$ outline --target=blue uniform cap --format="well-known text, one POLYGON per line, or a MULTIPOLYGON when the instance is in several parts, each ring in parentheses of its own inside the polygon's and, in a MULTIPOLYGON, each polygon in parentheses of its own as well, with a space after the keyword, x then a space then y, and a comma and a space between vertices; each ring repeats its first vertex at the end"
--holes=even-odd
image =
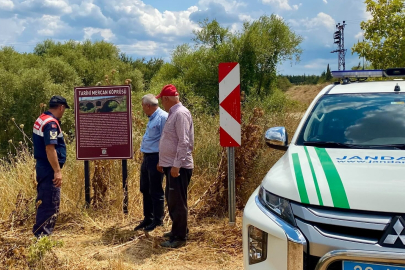
POLYGON ((68 109, 71 107, 69 107, 65 98, 61 96, 55 95, 57 96, 53 96, 50 100, 49 104, 50 106, 58 104, 66 105, 64 106, 68 109))

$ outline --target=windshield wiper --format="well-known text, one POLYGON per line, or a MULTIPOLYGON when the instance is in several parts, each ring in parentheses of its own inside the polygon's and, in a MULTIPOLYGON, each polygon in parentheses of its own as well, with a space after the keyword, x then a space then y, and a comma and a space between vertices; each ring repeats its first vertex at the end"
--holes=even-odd
POLYGON ((303 144, 306 146, 311 146, 327 148, 344 148, 365 149, 392 149, 405 150, 405 144, 397 144, 377 145, 364 145, 348 144, 333 142, 324 141, 320 141, 318 142, 304 142, 303 144))
POLYGON ((362 148, 361 146, 357 145, 340 143, 336 142, 320 141, 316 142, 304 142, 303 144, 306 146, 313 146, 327 148, 362 148))
POLYGON ((385 145, 369 145, 366 147, 373 149, 379 149, 383 148, 383 149, 387 148, 390 149, 394 149, 405 150, 405 144, 389 144, 385 145))

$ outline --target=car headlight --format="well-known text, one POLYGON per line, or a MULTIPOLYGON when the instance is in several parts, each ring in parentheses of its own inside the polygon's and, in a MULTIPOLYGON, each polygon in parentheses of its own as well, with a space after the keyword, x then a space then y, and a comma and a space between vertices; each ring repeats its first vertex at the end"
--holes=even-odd
POLYGON ((294 217, 289 201, 285 199, 279 197, 271 193, 266 190, 261 186, 259 191, 259 195, 258 195, 260 203, 266 208, 276 214, 286 222, 295 227, 296 227, 296 225, 294 217))

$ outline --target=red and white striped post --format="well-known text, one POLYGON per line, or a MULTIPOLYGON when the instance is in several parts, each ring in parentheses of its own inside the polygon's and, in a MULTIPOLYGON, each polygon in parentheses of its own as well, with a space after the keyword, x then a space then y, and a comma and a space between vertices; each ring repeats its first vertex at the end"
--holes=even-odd
POLYGON ((230 223, 235 223, 236 219, 236 208, 235 185, 235 147, 239 147, 241 144, 241 117, 240 94, 240 67, 238 63, 234 62, 230 63, 219 63, 219 94, 220 116, 220 146, 228 148, 228 206, 230 223))

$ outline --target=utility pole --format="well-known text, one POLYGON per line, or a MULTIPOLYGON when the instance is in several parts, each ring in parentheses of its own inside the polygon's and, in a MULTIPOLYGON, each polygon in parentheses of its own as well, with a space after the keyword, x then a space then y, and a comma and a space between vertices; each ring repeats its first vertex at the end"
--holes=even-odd
POLYGON ((333 36, 334 40, 334 44, 337 44, 338 48, 338 49, 331 52, 332 53, 338 53, 338 70, 341 70, 341 66, 345 71, 345 57, 347 49, 344 49, 344 29, 346 25, 344 20, 343 23, 343 24, 338 23, 336 26, 336 30, 338 31, 335 31, 333 36))

